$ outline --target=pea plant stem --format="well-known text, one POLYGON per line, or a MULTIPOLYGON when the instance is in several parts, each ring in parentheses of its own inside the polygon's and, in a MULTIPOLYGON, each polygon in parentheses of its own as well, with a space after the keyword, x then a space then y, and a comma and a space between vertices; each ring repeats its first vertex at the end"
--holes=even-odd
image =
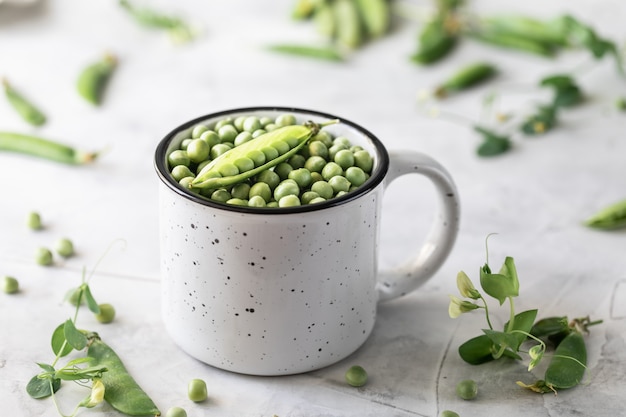
POLYGON ((482 295, 480 295, 480 299, 481 299, 484 305, 486 320, 488 324, 490 330, 493 330, 493 327, 490 318, 489 314, 489 310, 488 305, 485 299, 482 295))

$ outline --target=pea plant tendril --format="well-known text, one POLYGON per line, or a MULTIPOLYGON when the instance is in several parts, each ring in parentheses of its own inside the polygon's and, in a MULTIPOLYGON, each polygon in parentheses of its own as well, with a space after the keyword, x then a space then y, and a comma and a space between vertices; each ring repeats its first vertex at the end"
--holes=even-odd
POLYGON ((518 385, 536 392, 543 393, 574 387, 580 383, 586 369, 586 350, 583 334, 588 333, 588 327, 602 323, 602 320, 591 321, 588 317, 574 319, 570 321, 565 317, 548 317, 536 321, 538 310, 534 309, 516 313, 514 299, 519 296, 519 280, 513 256, 507 256, 498 272, 493 272, 490 266, 487 247, 487 260, 479 271, 480 288, 482 292, 477 289, 467 274, 461 270, 456 277, 457 287, 462 298, 450 294, 449 312, 450 318, 457 318, 463 314, 480 309, 484 310, 488 328, 482 330, 483 334, 472 338, 461 344, 458 349, 460 357, 469 364, 477 365, 503 358, 522 360, 521 353, 528 356, 528 372, 532 371, 542 360, 548 349, 548 344, 554 345, 555 350, 552 355, 544 377, 531 384, 517 381, 518 385), (508 301, 509 309, 509 318, 501 330, 495 328, 490 315, 489 305, 483 293, 497 300, 501 306, 508 301))

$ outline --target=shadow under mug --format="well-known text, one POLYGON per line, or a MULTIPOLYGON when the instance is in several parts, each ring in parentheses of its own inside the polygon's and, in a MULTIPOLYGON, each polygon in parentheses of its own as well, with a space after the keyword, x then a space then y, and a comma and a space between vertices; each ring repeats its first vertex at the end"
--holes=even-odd
MULTIPOLYGON (((257 375, 284 375, 312 371, 342 360, 360 347, 373 330, 378 303, 407 294, 432 277, 450 253, 458 233, 459 205, 456 188, 448 172, 428 155, 411 151, 389 153, 375 136, 357 124, 333 115, 303 109, 276 107, 256 107, 229 110, 200 117, 179 126, 161 140, 155 152, 155 166, 160 182, 159 188, 162 285, 162 315, 167 332, 184 351, 207 364, 234 372, 257 375), (214 202, 186 190, 169 175, 166 155, 179 146, 198 122, 210 126, 222 118, 254 115, 276 117, 284 113, 294 114, 300 123, 310 120, 319 123, 338 118, 340 123, 325 127, 334 137, 343 136, 370 152, 375 162, 371 177, 356 190, 340 197, 316 204, 284 208, 251 208, 214 202), (386 186, 400 176, 414 173, 426 176, 434 185, 440 202, 429 233, 420 250, 403 264, 389 270, 379 271, 378 260, 381 205, 386 186)), ((412 221, 420 221, 422 216, 412 216, 412 221)))

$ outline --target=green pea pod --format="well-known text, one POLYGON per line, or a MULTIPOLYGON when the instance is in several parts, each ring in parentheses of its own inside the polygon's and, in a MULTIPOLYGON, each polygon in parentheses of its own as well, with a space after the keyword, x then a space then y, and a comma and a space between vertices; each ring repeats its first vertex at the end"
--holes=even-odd
POLYGON ((316 7, 313 17, 313 21, 318 33, 323 36, 327 38, 332 38, 336 35, 337 31, 337 23, 334 14, 333 9, 328 1, 322 0, 316 7))
POLYGON ((361 17, 355 3, 351 0, 335 0, 332 4, 336 27, 336 38, 339 43, 349 48, 354 49, 358 48, 363 42, 363 30, 361 17))
POLYGON ((486 62, 476 62, 462 68, 441 84, 435 89, 435 95, 440 98, 444 98, 452 93, 467 89, 473 87, 494 77, 497 73, 495 66, 486 62))
POLYGON ((37 126, 43 125, 46 121, 46 117, 40 110, 18 91, 10 85, 10 83, 4 78, 2 82, 7 100, 8 100, 11 105, 22 118, 23 120, 32 125, 37 126))
POLYGON ((77 89, 79 94, 87 101, 95 105, 100 105, 102 100, 105 89, 117 65, 117 60, 114 55, 106 54, 101 60, 89 65, 80 72, 77 82, 77 89))
POLYGON ((626 200, 623 200, 610 205, 601 210, 589 219, 585 221, 585 225, 592 228, 609 230, 612 229, 617 229, 626 227, 626 200))
POLYGON ((547 21, 540 20, 529 16, 515 15, 500 15, 498 16, 488 16, 481 19, 479 23, 481 29, 492 33, 496 32, 506 35, 513 35, 520 38, 527 39, 545 45, 550 45, 562 47, 567 47, 569 43, 567 36, 566 23, 563 18, 547 21))
POLYGON ((565 389, 573 387, 579 384, 582 380, 586 369, 587 353, 583 336, 580 332, 573 331, 563 339, 556 349, 545 374, 545 381, 548 386, 557 389, 565 389))
POLYGON ((318 59, 330 61, 343 61, 343 57, 334 47, 319 47, 306 45, 286 44, 278 44, 269 46, 269 50, 280 53, 318 59))
POLYGON ((148 415, 157 416, 161 414, 158 408, 152 400, 128 372, 118 355, 106 344, 97 337, 93 337, 90 342, 87 353, 89 357, 93 358, 92 366, 102 366, 106 367, 107 371, 103 373, 101 380, 105 387, 104 399, 116 410, 125 414, 133 416, 144 416, 148 415))
POLYGON ((92 162, 97 158, 98 154, 93 152, 86 152, 80 151, 70 146, 51 140, 39 137, 16 133, 6 132, 0 132, 0 151, 9 151, 42 158, 57 162, 73 165, 80 165, 92 162))
POLYGON ((448 30, 445 24, 446 14, 439 14, 424 25, 419 33, 418 42, 418 49, 411 57, 412 61, 422 65, 428 65, 437 62, 446 56, 454 49, 458 42, 458 36, 448 30))
POLYGON ((546 57, 552 57, 554 54, 554 48, 552 45, 529 38, 521 36, 517 34, 505 33, 499 31, 471 30, 465 34, 478 41, 496 46, 499 46, 504 48, 527 52, 546 57))
POLYGON ((305 20, 310 18, 314 15, 315 9, 319 0, 296 0, 295 5, 292 10, 292 18, 296 20, 305 20))
POLYGON ((285 161, 295 154, 314 135, 325 125, 338 122, 334 120, 321 125, 311 122, 300 125, 285 126, 269 132, 233 148, 213 160, 202 169, 196 178, 191 181, 190 187, 200 189, 216 189, 236 184, 285 161), (253 152, 262 152, 267 155, 276 155, 258 166, 250 165, 247 161, 253 152), (241 169, 247 165, 251 169, 241 169))
POLYGON ((530 330, 530 334, 538 338, 542 338, 551 336, 566 331, 570 330, 568 321, 567 317, 564 316, 560 317, 548 317, 537 321, 530 330))
POLYGON ((356 0, 355 3, 361 16, 366 33, 373 38, 378 38, 386 34, 389 29, 391 18, 390 8, 388 0, 356 0))

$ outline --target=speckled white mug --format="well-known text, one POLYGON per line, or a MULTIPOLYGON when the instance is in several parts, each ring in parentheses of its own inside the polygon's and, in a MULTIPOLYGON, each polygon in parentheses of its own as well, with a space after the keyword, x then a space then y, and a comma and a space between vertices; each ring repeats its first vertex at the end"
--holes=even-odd
POLYGON ((176 343, 190 355, 212 366, 240 373, 259 375, 281 375, 298 373, 319 369, 347 357, 363 344, 373 329, 378 303, 409 293, 433 275, 451 251, 458 231, 459 205, 455 186, 447 171, 429 156, 415 152, 389 153, 376 137, 359 125, 335 116, 314 111, 290 108, 265 107, 229 110, 194 119, 173 130, 158 145, 155 156, 155 165, 160 181, 160 221, 162 284, 162 314, 166 329, 176 343), (166 155, 183 140, 198 122, 209 124, 227 116, 235 118, 240 115, 275 116, 284 113, 294 114, 300 122, 339 119, 339 124, 325 127, 336 136, 342 135, 369 151, 374 157, 375 167, 369 180, 357 190, 343 197, 312 205, 289 208, 251 208, 218 204, 188 192, 168 175, 166 155), (441 203, 429 234, 420 251, 406 263, 393 270, 378 271, 379 230, 382 198, 386 186, 400 176, 412 173, 424 175, 434 183, 441 203))

